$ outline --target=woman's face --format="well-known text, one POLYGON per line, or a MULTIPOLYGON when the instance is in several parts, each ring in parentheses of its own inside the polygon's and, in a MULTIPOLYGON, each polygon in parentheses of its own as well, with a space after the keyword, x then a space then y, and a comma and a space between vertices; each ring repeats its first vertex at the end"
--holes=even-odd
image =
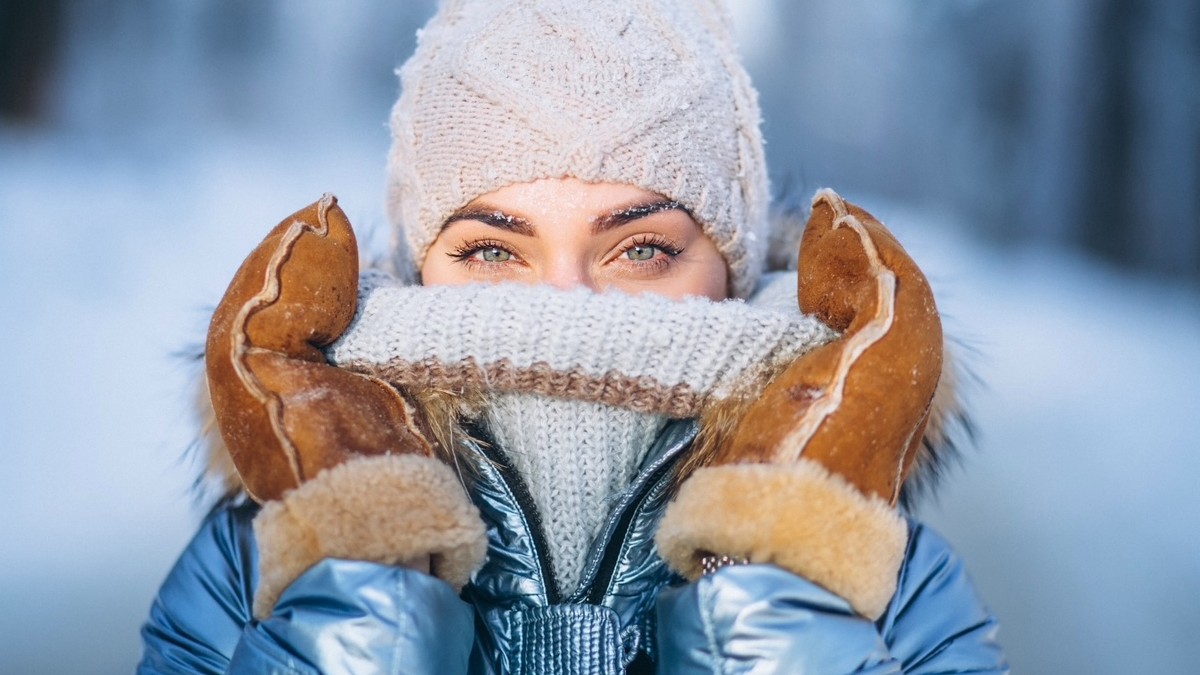
POLYGON ((564 289, 580 285, 598 292, 613 289, 632 294, 650 292, 674 299, 692 295, 718 300, 728 298, 726 264, 713 243, 685 209, 658 194, 628 185, 587 183, 569 177, 511 185, 475 199, 449 218, 425 258, 421 273, 424 285, 450 285, 509 282, 553 285, 564 289))

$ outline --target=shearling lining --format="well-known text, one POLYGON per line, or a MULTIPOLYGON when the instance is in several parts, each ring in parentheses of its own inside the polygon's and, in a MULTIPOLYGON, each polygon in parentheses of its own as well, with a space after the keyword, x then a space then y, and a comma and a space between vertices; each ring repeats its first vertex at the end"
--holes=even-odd
POLYGON ((746 464, 701 468, 681 485, 678 495, 665 514, 656 537, 658 551, 671 567, 692 581, 701 575, 699 559, 705 552, 748 559, 752 563, 772 563, 807 578, 846 599, 857 612, 873 620, 881 615, 894 593, 907 539, 907 522, 881 498, 867 497, 813 461, 803 460, 787 465, 746 464))
POLYGON ((259 618, 269 616, 281 592, 302 573, 324 558, 343 558, 390 564, 430 554, 433 573, 459 591, 482 564, 487 548, 486 532, 477 509, 469 500, 453 470, 437 459, 414 455, 383 455, 353 460, 323 472, 277 501, 267 503, 253 522, 260 553, 260 581, 254 600, 254 615, 259 618))

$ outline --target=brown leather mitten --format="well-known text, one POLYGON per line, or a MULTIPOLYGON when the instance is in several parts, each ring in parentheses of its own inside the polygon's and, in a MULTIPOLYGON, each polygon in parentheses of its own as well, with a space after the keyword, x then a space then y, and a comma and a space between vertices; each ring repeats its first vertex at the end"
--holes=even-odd
POLYGON ((218 428, 248 494, 264 506, 254 523, 260 554, 260 581, 253 611, 261 618, 270 612, 280 592, 300 574, 326 556, 394 564, 430 555, 433 573, 459 589, 481 563, 487 546, 482 522, 453 472, 436 457, 428 429, 410 400, 383 381, 330 366, 319 349, 333 342, 348 326, 356 311, 358 275, 357 245, 351 226, 331 194, 281 222, 242 264, 213 315, 206 343, 206 379, 218 428))
POLYGON ((817 193, 800 248, 798 290, 800 310, 817 316, 842 334, 840 338, 800 357, 772 381, 744 414, 728 441, 719 446, 710 462, 685 480, 663 519, 657 539, 660 553, 672 567, 693 580, 701 574, 701 558, 711 554, 782 566, 843 596, 859 614, 874 619, 881 615, 893 595, 907 540, 907 525, 895 508, 901 488, 917 454, 942 368, 943 338, 939 316, 925 277, 891 234, 877 220, 828 189, 817 193))

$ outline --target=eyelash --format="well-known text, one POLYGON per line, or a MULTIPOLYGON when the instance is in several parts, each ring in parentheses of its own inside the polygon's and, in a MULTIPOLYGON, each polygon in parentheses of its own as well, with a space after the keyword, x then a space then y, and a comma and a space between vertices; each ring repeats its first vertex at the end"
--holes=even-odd
POLYGON ((503 264, 501 263, 492 263, 474 259, 475 254, 488 249, 495 249, 506 252, 514 259, 519 258, 511 247, 502 242, 495 240, 478 240, 465 243, 447 253, 454 260, 467 265, 478 265, 483 264, 490 265, 503 264))
POLYGON ((682 253, 683 249, 664 236, 655 234, 656 235, 644 235, 636 237, 631 241, 629 246, 620 251, 624 253, 635 247, 652 247, 657 248, 669 256, 674 257, 682 253))
MULTIPOLYGON (((618 251, 615 258, 619 260, 634 248, 655 248, 663 253, 666 257, 656 256, 646 261, 625 260, 625 264, 635 265, 647 271, 656 271, 671 264, 674 258, 683 253, 684 249, 662 235, 655 234, 637 236, 618 251)), ((479 260, 474 257, 483 250, 496 249, 508 253, 512 260, 520 260, 515 251, 505 243, 497 240, 484 239, 466 242, 446 254, 461 264, 473 267, 487 266, 484 269, 495 269, 495 265, 506 264, 479 260)))
POLYGON ((636 265, 644 269, 657 271, 670 265, 676 257, 684 250, 662 235, 654 234, 652 235, 643 235, 636 237, 620 250, 617 255, 618 259, 625 256, 635 248, 655 248, 665 254, 665 258, 657 255, 646 261, 625 260, 626 263, 636 265))

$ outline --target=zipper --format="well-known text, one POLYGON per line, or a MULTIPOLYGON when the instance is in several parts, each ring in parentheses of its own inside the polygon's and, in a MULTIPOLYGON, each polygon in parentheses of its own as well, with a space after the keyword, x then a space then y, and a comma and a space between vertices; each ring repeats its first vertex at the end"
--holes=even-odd
POLYGON ((513 497, 529 525, 533 551, 544 580, 545 591, 548 605, 561 604, 562 599, 557 580, 545 552, 549 550, 544 531, 540 513, 524 480, 511 466, 503 453, 498 450, 488 436, 482 434, 483 428, 471 428, 471 435, 483 441, 475 445, 488 461, 494 465, 497 478, 513 497))
POLYGON ((625 493, 618 507, 620 511, 615 524, 611 515, 602 531, 607 536, 599 562, 595 562, 596 552, 591 555, 585 570, 585 575, 578 589, 567 601, 573 603, 599 604, 606 594, 616 568, 629 536, 630 525, 641 512, 650 495, 659 489, 672 471, 677 459, 693 443, 698 428, 695 422, 672 421, 664 430, 656 443, 667 446, 665 450, 651 451, 654 458, 625 493))
POLYGON ((590 604, 600 604, 606 594, 630 533, 630 525, 641 511, 646 501, 645 497, 661 485, 665 476, 670 473, 675 464, 673 455, 670 461, 664 461, 647 476, 645 482, 626 506, 617 523, 615 531, 619 536, 607 542, 604 555, 590 585, 581 585, 581 590, 586 588, 588 592, 586 601, 590 604))

